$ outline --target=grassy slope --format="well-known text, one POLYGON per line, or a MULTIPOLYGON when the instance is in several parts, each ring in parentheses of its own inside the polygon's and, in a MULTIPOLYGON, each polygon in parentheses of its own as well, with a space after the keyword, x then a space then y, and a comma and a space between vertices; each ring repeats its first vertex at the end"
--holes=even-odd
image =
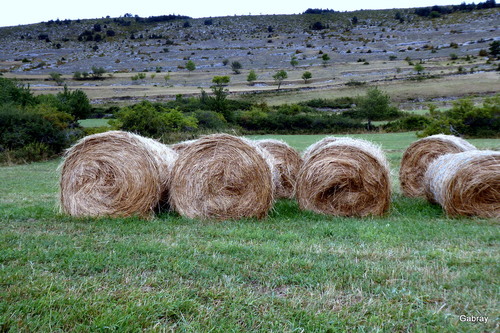
MULTIPOLYGON (((391 331, 470 331, 494 330, 497 324, 498 268, 500 234, 494 221, 478 219, 447 219, 439 208, 422 200, 406 199, 395 193, 391 211, 387 217, 358 219, 329 217, 300 211, 294 201, 279 201, 267 220, 258 221, 253 219, 218 223, 184 219, 172 213, 165 213, 150 221, 135 219, 76 219, 57 215, 54 208, 57 190, 57 160, 43 163, 1 168, 0 219, 0 328, 25 331, 95 331, 184 330, 192 332, 212 331, 339 331, 350 328, 362 331, 378 328, 391 331), (457 317, 461 315, 488 315, 488 323, 461 323, 457 317)), ((390 162, 396 168, 402 151, 416 137, 402 134, 360 136, 380 143, 393 157, 390 162)), ((300 150, 321 136, 282 136, 300 150)), ((482 148, 498 148, 500 140, 476 140, 472 142, 482 148)))

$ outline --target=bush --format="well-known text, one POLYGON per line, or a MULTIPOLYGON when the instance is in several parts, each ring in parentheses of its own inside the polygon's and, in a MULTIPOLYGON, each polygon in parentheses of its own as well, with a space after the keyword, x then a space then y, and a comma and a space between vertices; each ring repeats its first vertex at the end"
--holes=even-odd
POLYGON ((431 120, 429 117, 418 115, 409 115, 391 122, 390 122, 383 126, 383 129, 388 132, 412 131, 418 131, 423 129, 430 124, 431 120))
MULTIPOLYGON (((24 150, 34 152, 37 143, 39 149, 43 143, 43 151, 44 155, 50 155, 60 153, 68 144, 68 137, 65 132, 59 128, 41 114, 27 111, 15 106, 11 104, 0 107, 0 152, 24 150)), ((34 159, 39 156, 33 156, 34 159)))
POLYGON ((31 92, 29 88, 10 79, 0 77, 0 105, 11 103, 23 106, 30 105, 35 103, 35 99, 31 92))
POLYGON ((227 122, 221 114, 213 111, 199 110, 192 112, 192 116, 196 118, 198 122, 198 128, 202 130, 212 130, 219 131, 227 128, 227 122))
POLYGON ((420 135, 425 136, 442 133, 447 134, 459 135, 469 137, 498 137, 500 132, 500 94, 494 97, 485 99, 482 106, 476 106, 470 99, 462 99, 455 102, 450 110, 443 112, 435 111, 435 107, 431 107, 431 122, 428 124, 420 135))
POLYGON ((362 130, 364 126, 360 121, 329 113, 305 113, 301 112, 303 107, 296 105, 280 106, 277 110, 271 110, 267 108, 259 106, 254 106, 250 111, 240 111, 235 114, 235 123, 248 132, 267 133, 280 133, 285 134, 296 133, 332 133, 358 131, 362 130))
POLYGON ((351 108, 351 107, 355 102, 354 98, 348 97, 339 97, 341 98, 331 99, 314 99, 304 102, 302 102, 299 104, 308 106, 314 108, 321 108, 342 109, 346 109, 351 108))
POLYGON ((36 103, 46 104, 51 106, 55 108, 59 111, 67 113, 73 116, 75 120, 84 119, 88 118, 92 112, 92 107, 90 101, 85 93, 81 90, 69 91, 65 85, 64 91, 60 92, 56 95, 40 95, 35 98, 36 103))
POLYGON ((344 112, 344 115, 356 119, 360 119, 367 120, 369 131, 372 127, 370 122, 380 120, 391 120, 399 117, 403 114, 395 107, 390 105, 390 97, 375 87, 368 89, 366 95, 357 98, 356 105, 354 109, 344 112))
POLYGON ((160 104, 153 104, 147 101, 142 102, 122 109, 116 113, 116 120, 111 120, 110 124, 119 129, 136 133, 145 136, 157 138, 168 132, 191 131, 197 128, 197 119, 192 116, 186 116, 180 111, 176 109, 169 109, 160 104))

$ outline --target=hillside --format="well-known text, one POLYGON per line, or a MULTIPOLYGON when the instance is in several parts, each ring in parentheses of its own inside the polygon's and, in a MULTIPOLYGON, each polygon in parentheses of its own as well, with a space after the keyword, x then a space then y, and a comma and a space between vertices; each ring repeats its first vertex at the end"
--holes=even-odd
MULTIPOLYGON (((477 58, 479 51, 488 49, 491 42, 499 39, 500 8, 455 13, 432 19, 419 17, 412 9, 325 13, 321 14, 242 16, 194 19, 183 17, 166 17, 167 21, 159 22, 130 16, 115 18, 69 21, 55 21, 23 26, 0 28, 0 70, 6 76, 35 81, 45 77, 39 82, 32 82, 35 90, 59 89, 54 85, 43 82, 51 72, 61 73, 69 80, 75 71, 90 71, 93 66, 104 68, 108 74, 106 83, 130 90, 113 96, 133 96, 138 82, 132 82, 126 73, 149 72, 163 73, 154 80, 139 82, 143 86, 164 86, 163 77, 167 71, 172 73, 171 87, 186 88, 189 93, 195 93, 198 87, 209 87, 211 76, 231 74, 230 62, 239 61, 245 70, 258 70, 259 77, 256 88, 272 85, 272 74, 279 69, 291 70, 290 84, 301 82, 300 75, 305 70, 313 71, 312 83, 321 85, 352 80, 379 80, 413 73, 412 60, 432 64, 426 67, 430 71, 435 70, 439 73, 455 72, 460 65, 467 72, 493 71, 496 64, 487 63, 485 58, 477 58), (462 57, 473 56, 467 64, 448 64, 450 56, 462 57), (197 66, 192 76, 187 74, 185 63, 191 59, 197 66), (322 62, 321 54, 328 54, 330 61, 322 62), (290 62, 294 56, 298 63, 293 67, 290 62)), ((107 84, 68 81, 67 86, 98 87, 107 84)), ((245 85, 246 75, 233 76, 231 83, 245 85)), ((172 95, 180 91, 173 89, 169 92, 156 92, 152 95, 172 95)), ((140 89, 142 95, 151 95, 140 89)))

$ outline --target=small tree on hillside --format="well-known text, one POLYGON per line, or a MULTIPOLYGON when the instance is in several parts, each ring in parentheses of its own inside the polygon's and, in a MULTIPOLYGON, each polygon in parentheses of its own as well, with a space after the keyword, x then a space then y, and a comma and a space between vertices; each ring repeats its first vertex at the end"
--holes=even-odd
POLYGON ((366 96, 357 98, 356 108, 346 113, 353 118, 364 119, 368 122, 367 126, 368 130, 372 129, 371 122, 375 120, 388 120, 396 118, 400 113, 398 109, 390 105, 390 97, 376 87, 368 89, 366 96))
POLYGON ((283 70, 279 70, 274 76, 273 74, 273 78, 278 84, 278 90, 280 90, 280 87, 282 83, 288 76, 287 72, 283 70))
POLYGON ((49 74, 51 79, 56 82, 57 85, 62 85, 63 81, 64 81, 61 74, 57 72, 52 72, 49 74))
POLYGON ((323 62, 323 66, 325 66, 326 67, 328 62, 330 59, 329 55, 325 53, 325 54, 322 55, 321 58, 323 62))
POLYGON ((251 70, 248 75, 247 77, 247 81, 248 81, 250 85, 252 85, 255 83, 253 82, 257 80, 257 75, 254 70, 251 70))
POLYGON ((241 73, 242 65, 239 61, 234 61, 231 63, 231 67, 235 74, 239 74, 241 73))
POLYGON ((93 79, 98 80, 98 79, 102 79, 103 76, 106 72, 106 70, 102 67, 93 66, 91 75, 93 79))
POLYGON ((213 85, 211 87, 214 96, 209 98, 209 102, 212 109, 217 112, 221 113, 227 121, 232 121, 232 113, 228 110, 227 105, 227 99, 228 91, 226 88, 230 81, 230 76, 215 76, 212 80, 213 85))
POLYGON ((423 65, 419 63, 414 66, 414 70, 416 71, 418 75, 421 75, 422 73, 425 69, 423 65))
POLYGON ((490 44, 489 53, 494 57, 500 57, 500 41, 495 41, 490 44))
POLYGON ((313 78, 312 77, 312 73, 308 71, 307 71, 302 74, 302 79, 303 79, 305 84, 307 84, 309 79, 313 78))
POLYGON ((290 63, 293 66, 291 67, 296 67, 299 63, 296 56, 292 56, 290 63))
POLYGON ((196 67, 195 63, 191 60, 189 60, 185 65, 185 67, 189 72, 190 73, 196 69, 196 67))

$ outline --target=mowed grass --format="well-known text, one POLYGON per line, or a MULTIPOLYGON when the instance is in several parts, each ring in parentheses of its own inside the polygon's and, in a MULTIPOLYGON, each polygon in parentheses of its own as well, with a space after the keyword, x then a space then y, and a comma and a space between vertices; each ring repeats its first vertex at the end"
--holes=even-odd
MULTIPOLYGON (((421 331, 463 332, 494 331, 498 328, 499 245, 500 237, 497 221, 474 218, 446 218, 440 207, 419 199, 408 199, 395 192, 390 213, 382 218, 338 218, 300 211, 297 204, 290 200, 279 200, 267 219, 261 220, 249 219, 222 222, 191 220, 166 211, 150 221, 133 218, 71 218, 58 214, 56 208, 59 160, 0 168, 0 331, 107 331, 266 332, 421 331), (487 323, 460 322, 460 315, 489 317, 487 323)), ((414 133, 355 135, 379 143, 387 150, 394 168, 407 145, 415 140, 414 133)), ((285 140, 300 150, 324 136, 273 136, 285 140)), ((477 147, 498 149, 500 140, 471 140, 477 147)))
POLYGON ((80 120, 78 121, 79 125, 86 128, 99 127, 110 127, 109 123, 109 119, 104 119, 100 118, 102 119, 86 119, 80 120))

